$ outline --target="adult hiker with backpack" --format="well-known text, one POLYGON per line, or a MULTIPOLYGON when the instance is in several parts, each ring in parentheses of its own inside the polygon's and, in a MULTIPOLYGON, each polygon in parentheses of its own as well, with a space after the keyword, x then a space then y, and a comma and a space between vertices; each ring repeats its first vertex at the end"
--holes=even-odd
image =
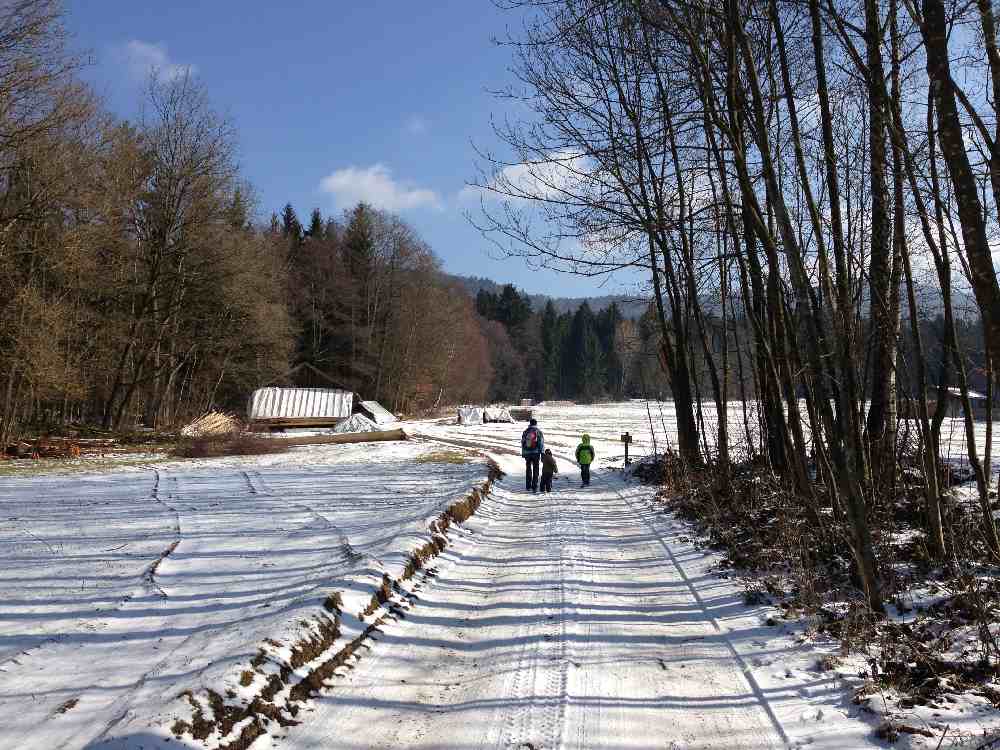
POLYGON ((595 458, 595 453, 589 434, 583 434, 580 443, 577 447, 575 453, 576 461, 580 467, 581 473, 582 486, 589 486, 590 480, 590 466, 595 458))
POLYGON ((544 451, 544 437, 542 432, 537 426, 537 419, 531 418, 528 427, 522 434, 521 443, 521 453, 526 463, 526 490, 537 492, 538 487, 540 458, 544 451))

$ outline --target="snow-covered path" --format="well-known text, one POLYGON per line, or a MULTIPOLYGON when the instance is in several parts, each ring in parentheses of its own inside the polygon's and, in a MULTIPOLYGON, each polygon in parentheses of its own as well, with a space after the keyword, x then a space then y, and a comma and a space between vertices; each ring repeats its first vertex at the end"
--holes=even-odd
POLYGON ((517 458, 505 462, 510 475, 479 512, 472 531, 442 557, 438 578, 411 610, 406 620, 387 629, 374 646, 374 654, 341 680, 279 744, 294 748, 654 748, 786 748, 784 731, 740 654, 739 639, 762 638, 763 627, 731 636, 725 623, 732 597, 712 597, 713 582, 704 572, 688 573, 685 564, 703 556, 688 545, 680 556, 672 550, 647 502, 649 491, 604 474, 588 489, 577 489, 569 477, 558 478, 553 495, 533 495, 522 491, 517 458))

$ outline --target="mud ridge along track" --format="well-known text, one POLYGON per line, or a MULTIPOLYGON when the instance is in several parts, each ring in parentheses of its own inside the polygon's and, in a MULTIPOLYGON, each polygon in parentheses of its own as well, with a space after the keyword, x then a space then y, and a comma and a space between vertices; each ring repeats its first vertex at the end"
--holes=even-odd
MULTIPOLYGON (((717 748, 753 750, 788 747, 785 732, 768 703, 769 698, 752 681, 724 621, 733 597, 715 597, 706 574, 687 572, 698 553, 687 544, 681 554, 671 550, 667 532, 651 521, 650 490, 598 473, 591 488, 579 489, 573 476, 560 476, 550 496, 523 492, 523 465, 510 443, 483 437, 470 440, 421 435, 445 444, 491 452, 508 474, 462 535, 442 556, 437 577, 402 621, 388 626, 362 669, 354 670, 316 700, 312 711, 282 739, 282 747, 301 748, 515 748, 545 750, 560 748, 717 748)), ((565 473, 572 474, 565 447, 555 450, 565 473)))

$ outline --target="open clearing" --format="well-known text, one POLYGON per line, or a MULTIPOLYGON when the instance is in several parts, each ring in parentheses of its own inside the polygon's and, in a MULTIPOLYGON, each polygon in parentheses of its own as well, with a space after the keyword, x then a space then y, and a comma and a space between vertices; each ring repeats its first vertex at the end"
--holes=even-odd
MULTIPOLYGON (((538 416, 561 470, 552 495, 526 494, 517 446, 523 424, 458 427, 428 422, 407 425, 420 438, 409 443, 304 447, 283 455, 164 463, 128 471, 0 479, 0 746, 27 750, 224 747, 233 737, 175 738, 172 721, 191 716, 182 692, 211 690, 240 699, 242 675, 263 641, 292 643, 329 593, 344 594, 342 644, 362 629, 353 616, 369 601, 384 573, 397 577, 411 551, 428 540, 428 523, 487 476, 484 461, 460 462, 465 447, 489 453, 508 473, 468 522, 451 528, 449 546, 422 578, 402 583, 393 599, 402 606, 370 636, 287 728, 271 721, 252 749, 473 748, 670 748, 885 748, 873 733, 881 718, 850 702, 863 661, 853 657, 828 670, 817 662, 835 652, 835 643, 808 635, 802 622, 777 618, 773 608, 744 604, 742 583, 715 575, 716 556, 698 546, 686 526, 663 513, 652 490, 622 476, 620 432, 632 431, 638 453, 652 449, 644 403, 606 406, 541 408, 538 416), (570 457, 582 431, 592 434, 599 459, 592 487, 582 489, 570 457)), ((988 702, 966 701, 939 718, 952 729, 942 747, 977 747, 974 739, 999 719, 988 702)), ((921 724, 931 736, 904 734, 894 747, 935 748, 941 729, 921 724)), ((653 405, 654 426, 670 434, 671 413, 653 405)))
POLYGON ((0 717, 0 746, 19 750, 73 748, 121 736, 164 712, 183 690, 222 686, 248 662, 263 639, 291 640, 298 621, 316 609, 328 593, 356 591, 355 613, 385 572, 403 567, 407 553, 427 536, 427 523, 486 474, 484 464, 415 463, 429 448, 414 442, 387 445, 339 447, 335 450, 298 449, 281 456, 160 464, 155 469, 125 473, 0 479, 0 717))

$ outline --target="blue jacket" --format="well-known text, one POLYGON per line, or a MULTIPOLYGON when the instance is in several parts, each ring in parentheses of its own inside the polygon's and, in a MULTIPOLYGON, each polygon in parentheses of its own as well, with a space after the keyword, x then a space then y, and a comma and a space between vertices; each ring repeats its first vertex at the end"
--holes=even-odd
POLYGON ((522 457, 540 456, 544 451, 544 437, 542 431, 536 426, 530 426, 522 433, 521 444, 522 448, 521 453, 522 457), (529 449, 526 444, 527 439, 530 432, 538 433, 534 448, 529 449))

